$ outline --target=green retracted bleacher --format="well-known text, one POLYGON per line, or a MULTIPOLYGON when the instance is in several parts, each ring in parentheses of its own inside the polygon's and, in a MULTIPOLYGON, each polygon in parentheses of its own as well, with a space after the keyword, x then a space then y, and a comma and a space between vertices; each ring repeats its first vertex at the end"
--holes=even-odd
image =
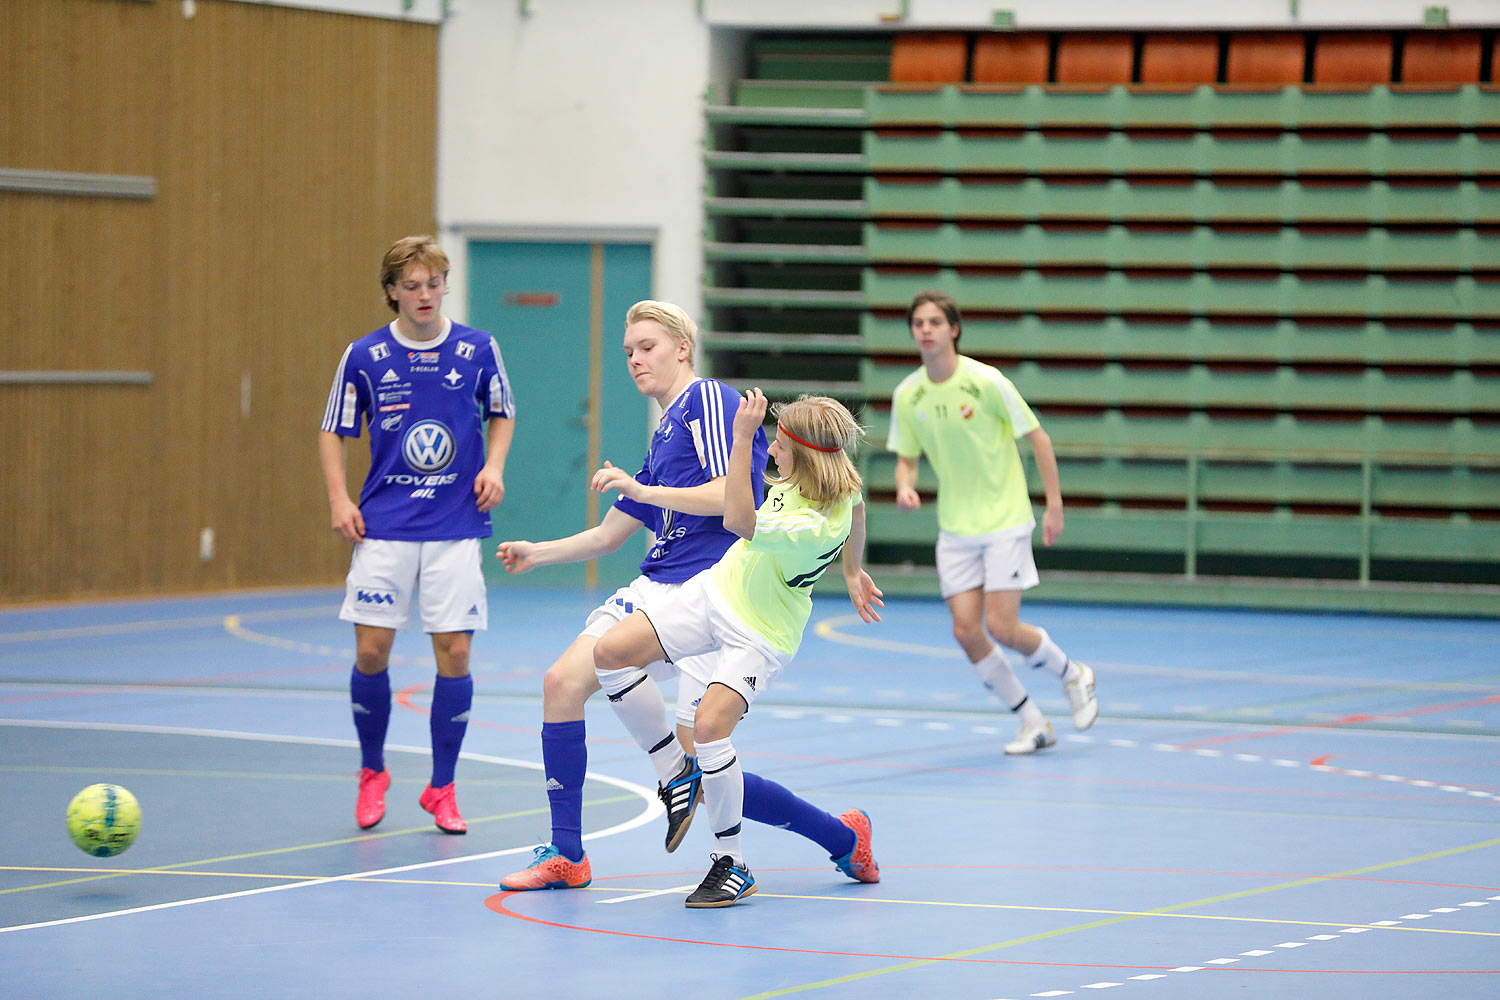
MULTIPOLYGON (((952 293, 966 313, 962 349, 1003 369, 1037 411, 1058 451, 1068 525, 1057 547, 1038 550, 1045 597, 1500 614, 1500 93, 1489 84, 1493 32, 1394 32, 765 34, 748 39, 749 76, 708 107, 704 341, 713 373, 781 395, 824 390, 863 408, 871 560, 892 590, 935 594, 933 503, 912 514, 894 508, 894 457, 884 450, 891 390, 917 363, 903 316, 913 292, 933 287, 952 293)), ((921 486, 929 498, 936 483, 924 464, 921 486)))

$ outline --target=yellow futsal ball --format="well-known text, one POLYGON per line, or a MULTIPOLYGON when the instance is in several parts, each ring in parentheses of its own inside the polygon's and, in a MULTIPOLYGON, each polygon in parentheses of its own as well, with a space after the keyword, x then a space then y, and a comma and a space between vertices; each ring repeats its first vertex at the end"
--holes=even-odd
POLYGON ((139 832, 141 820, 140 806, 131 792, 119 785, 100 783, 83 788, 70 802, 67 811, 67 825, 72 841, 85 853, 97 857, 111 857, 122 853, 132 845, 139 832))

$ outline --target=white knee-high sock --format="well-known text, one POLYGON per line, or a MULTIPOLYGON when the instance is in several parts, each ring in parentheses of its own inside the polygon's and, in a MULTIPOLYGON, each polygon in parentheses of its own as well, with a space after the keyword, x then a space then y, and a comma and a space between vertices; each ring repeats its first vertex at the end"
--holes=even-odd
POLYGON ((1039 709, 1029 697, 1025 688, 1018 679, 1010 662, 1001 649, 993 646, 988 655, 974 665, 983 683, 1013 712, 1019 714, 1024 722, 1039 723, 1043 717, 1039 709))
POLYGON ((1065 672, 1069 663, 1068 658, 1052 639, 1045 629, 1038 627, 1036 631, 1040 632, 1041 640, 1036 650, 1024 658, 1024 662, 1031 667, 1044 667, 1061 677, 1065 672))
POLYGON ((697 745, 699 762, 703 770, 704 801, 716 840, 715 853, 732 857, 738 866, 745 867, 740 840, 740 834, 743 817, 744 775, 730 738, 726 738, 697 745))
POLYGON ((631 667, 597 674, 607 695, 612 709, 641 748, 647 752, 663 785, 678 774, 686 756, 672 733, 673 729, 666 717, 664 700, 657 684, 642 668, 631 667))

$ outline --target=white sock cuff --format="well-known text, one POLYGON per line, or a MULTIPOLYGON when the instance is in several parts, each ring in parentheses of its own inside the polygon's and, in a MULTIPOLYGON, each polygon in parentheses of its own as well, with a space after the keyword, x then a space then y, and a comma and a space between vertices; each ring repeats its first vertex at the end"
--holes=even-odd
POLYGON ((604 691, 613 701, 640 683, 647 677, 646 669, 639 667, 628 667, 611 671, 596 671, 596 675, 604 691))
POLYGON ((699 766, 706 772, 712 772, 720 770, 729 765, 736 758, 731 736, 723 739, 696 744, 699 766))
POLYGON ((1068 659, 1061 649, 1053 641, 1044 628, 1036 627, 1041 637, 1040 643, 1035 651, 1024 659, 1029 667, 1045 667, 1055 673, 1061 675, 1067 667, 1068 659))

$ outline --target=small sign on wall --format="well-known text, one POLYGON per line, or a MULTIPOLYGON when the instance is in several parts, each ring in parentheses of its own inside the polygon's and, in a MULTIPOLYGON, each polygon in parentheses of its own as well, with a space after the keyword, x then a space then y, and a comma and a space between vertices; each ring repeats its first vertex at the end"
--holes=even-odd
POLYGON ((502 297, 503 304, 509 306, 549 308, 553 308, 558 305, 559 297, 556 293, 548 292, 507 292, 502 297))

